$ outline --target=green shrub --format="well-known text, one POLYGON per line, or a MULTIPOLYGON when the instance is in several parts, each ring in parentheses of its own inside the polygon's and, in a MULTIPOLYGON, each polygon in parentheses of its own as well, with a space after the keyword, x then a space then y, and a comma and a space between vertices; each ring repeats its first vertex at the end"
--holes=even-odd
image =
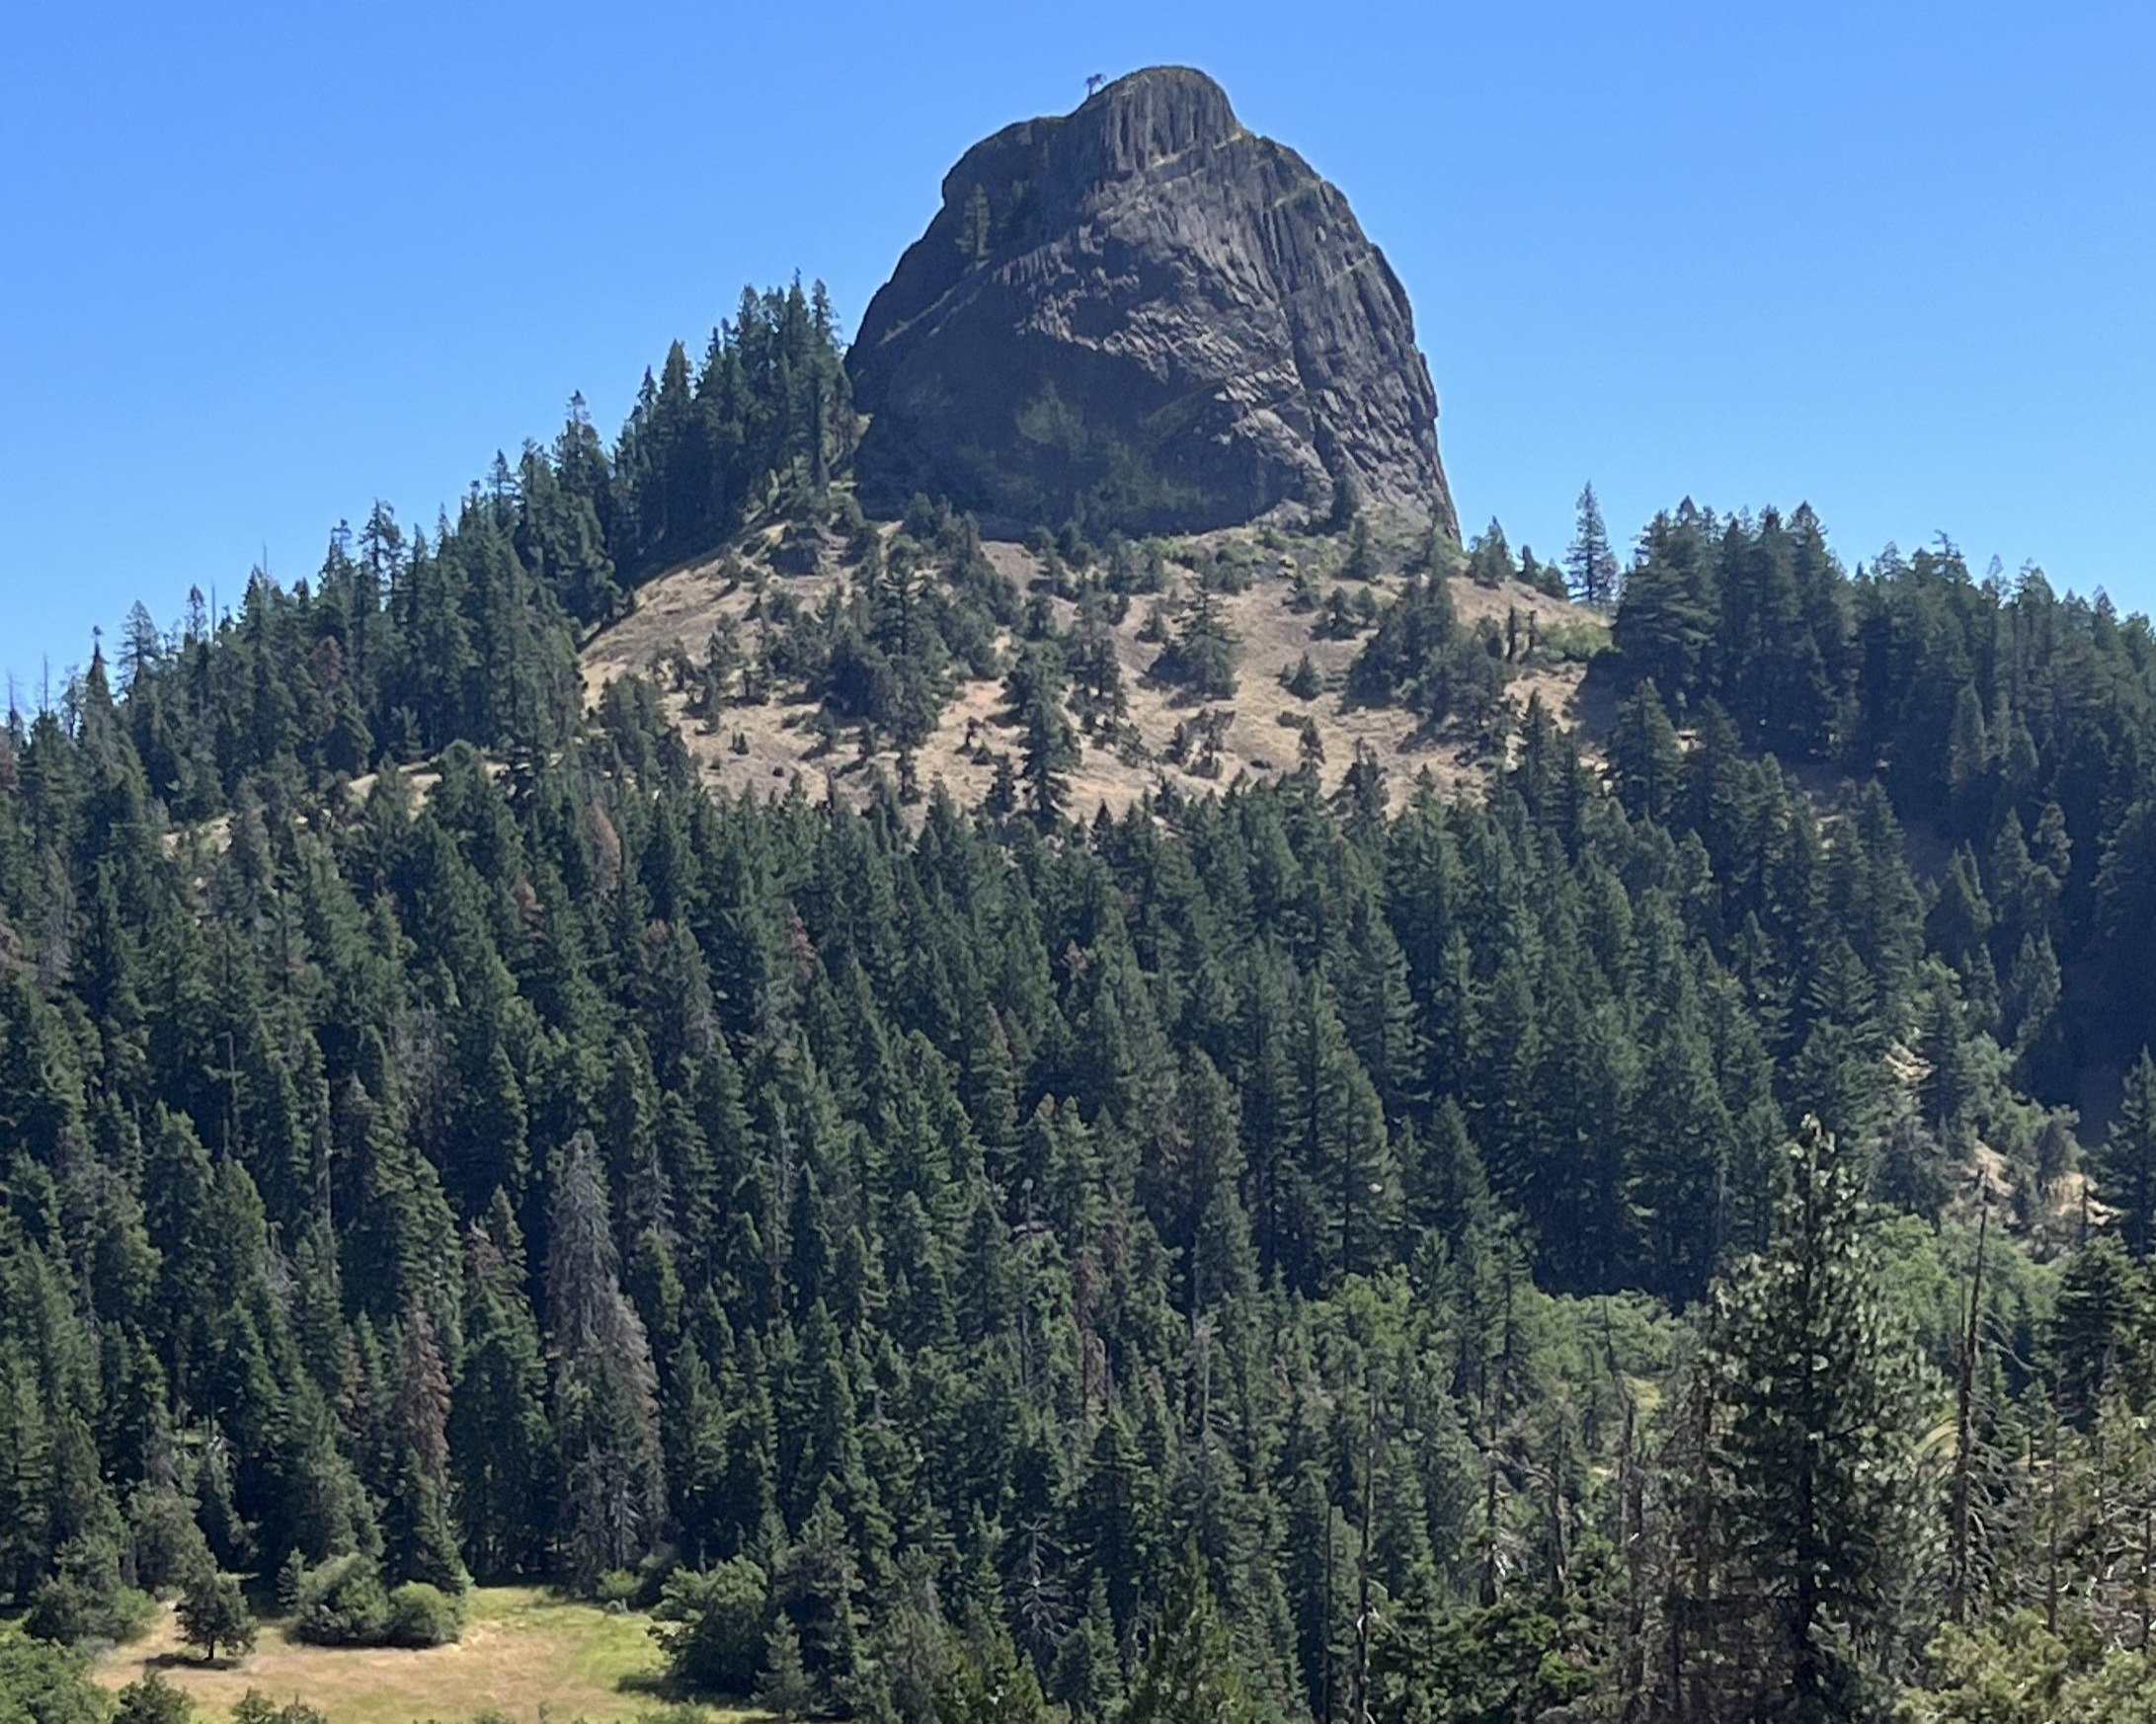
POLYGON ((463 1601, 426 1582, 406 1582, 389 1593, 383 1634, 384 1643, 399 1647, 423 1648, 443 1645, 457 1640, 462 1628, 463 1601))
POLYGON ((156 1607, 154 1599, 122 1582, 118 1542, 110 1536, 85 1533, 69 1539, 58 1552, 55 1572, 36 1588, 23 1620, 24 1627, 40 1638, 60 1643, 120 1642, 139 1637, 148 1626, 156 1607))
POLYGON ((0 1719, 30 1719, 39 1724, 99 1724, 107 1716, 102 1695, 86 1681, 81 1654, 27 1636, 12 1624, 0 1621, 0 1719))
POLYGON ((599 1576, 595 1584, 593 1595, 594 1602, 604 1607, 626 1610, 636 1599, 641 1584, 639 1576, 632 1570, 623 1568, 609 1571, 599 1576))
POLYGON ((118 1695, 114 1724, 189 1724, 194 1712, 193 1702, 186 1692, 174 1686, 153 1671, 122 1688, 118 1695))
POLYGON ((158 1606, 151 1595, 121 1585, 109 1591, 88 1586, 74 1577, 56 1576, 42 1583, 34 1594, 22 1624, 31 1633, 42 1639, 70 1644, 103 1641, 117 1644, 136 1639, 147 1631, 158 1606))
POLYGON ((1554 620, 1540 624, 1537 644, 1545 655, 1554 660, 1587 662, 1610 650, 1610 632, 1605 628, 1592 623, 1573 623, 1554 620))
POLYGON ((751 1559, 739 1557, 706 1571, 679 1570, 667 1579, 652 1631, 667 1655, 670 1679, 687 1689, 744 1697, 753 1691, 766 1637, 768 1593, 764 1571, 751 1559))
POLYGON ((21 1623, 41 1640, 110 1640, 114 1645, 142 1638, 157 1615, 157 1603, 149 1593, 139 1593, 131 1586, 119 1586, 108 1594, 89 1590, 74 1580, 58 1578, 46 1582, 31 1595, 31 1607, 21 1623))
POLYGON ((305 1643, 330 1646, 393 1646, 423 1649, 454 1642, 461 1632, 465 1605, 461 1596, 424 1582, 406 1582, 386 1592, 375 1560, 357 1553, 334 1558, 299 1576, 292 1636, 305 1643))
POLYGON ((256 1689, 250 1688, 232 1708, 232 1724, 328 1724, 325 1714, 296 1698, 279 1707, 256 1689))
POLYGON ((375 1563, 363 1555, 356 1553, 337 1557, 307 1571, 299 1586, 299 1601, 292 1631, 295 1639, 317 1645, 350 1646, 381 1644, 387 1623, 389 1606, 375 1563))
MULTIPOLYGON (((473 1714, 468 1721, 447 1721, 438 1718, 414 1719, 411 1724, 518 1724, 510 1715, 496 1708, 488 1707, 473 1714)), ((589 1724, 581 1715, 577 1718, 570 1720, 568 1724, 589 1724)))

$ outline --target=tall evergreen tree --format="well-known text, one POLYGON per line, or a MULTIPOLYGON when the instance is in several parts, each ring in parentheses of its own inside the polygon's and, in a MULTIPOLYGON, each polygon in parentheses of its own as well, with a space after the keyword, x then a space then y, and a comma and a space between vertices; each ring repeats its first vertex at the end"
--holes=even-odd
POLYGON ((2117 1214, 2117 1226, 2134 1258, 2145 1261, 2156 1238, 2156 1061, 2145 1047, 2126 1074, 2121 1099, 2110 1130, 2090 1161, 2103 1193, 2117 1214))
POLYGON ((1602 607, 1616 603, 1620 589, 1620 570, 1592 484, 1585 486, 1577 502, 1577 523, 1574 538, 1565 559, 1568 582, 1573 595, 1581 603, 1602 607))
POLYGON ((638 1559, 656 1537, 663 1506, 656 1419, 656 1379, 643 1323, 622 1291, 598 1145, 588 1133, 579 1133, 563 1153, 548 1217, 547 1285, 550 1346, 554 1357, 553 1419, 562 1471, 564 1548, 572 1571, 588 1581, 638 1559))
POLYGON ((1917 1403, 1912 1350, 1884 1300, 1854 1160, 1813 1121, 1806 1122, 1786 1154, 1788 1184, 1766 1251, 1745 1261, 1714 1295, 1699 1361, 1709 1433, 1693 1487, 1713 1532, 1724 1580, 1712 1594, 1681 1597, 1679 1616, 1703 1614, 1726 1663, 1717 1677, 1744 1714, 1817 1724, 1884 1715, 1891 1694, 1883 1679, 1896 1644, 1903 1582, 1917 1547, 1911 1531, 1918 1511, 1917 1403))
POLYGON ((1122 1716, 1130 1724, 1244 1724, 1258 1716, 1246 1682, 1237 1664, 1231 1637, 1218 1611, 1201 1559, 1194 1548, 1186 1552, 1164 1604, 1148 1654, 1134 1682, 1122 1716))

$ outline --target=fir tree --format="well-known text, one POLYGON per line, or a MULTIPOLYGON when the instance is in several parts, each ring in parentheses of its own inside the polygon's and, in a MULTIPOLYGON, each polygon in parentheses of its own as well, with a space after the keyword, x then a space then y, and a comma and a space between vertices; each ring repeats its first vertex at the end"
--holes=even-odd
POLYGON ((1773 1714, 1811 1724, 1884 1714, 1884 1665, 1893 1645, 1903 1578, 1915 1550, 1909 1531, 1916 1509, 1915 1386, 1910 1349, 1884 1305, 1856 1170, 1830 1136, 1808 1121, 1787 1153, 1788 1184, 1766 1252, 1745 1262, 1714 1297, 1699 1367, 1713 1421, 1699 1484, 1727 1567, 1720 1645, 1736 1663, 1725 1679, 1773 1714))
POLYGON ((1127 1724, 1243 1724, 1257 1715, 1245 1681, 1238 1667, 1227 1627, 1221 1620, 1201 1561, 1194 1548, 1185 1555, 1122 1715, 1127 1724))
POLYGON ((1592 484, 1585 486, 1578 500, 1575 536, 1564 560, 1572 596, 1581 603, 1605 608, 1617 602, 1620 590, 1620 572, 1592 484))
POLYGON ((550 1339, 556 1363, 553 1391, 555 1432, 563 1473, 563 1534, 572 1571, 587 1582, 635 1561, 656 1534, 661 1503, 654 1373, 643 1324, 621 1290, 597 1143, 581 1133, 565 1150, 548 1218, 547 1284, 550 1339))
POLYGON ((220 1645, 231 1655, 243 1655, 254 1647, 257 1629, 237 1577, 205 1568, 185 1586, 175 1607, 181 1633, 188 1644, 202 1648, 205 1660, 214 1662, 220 1645))
POLYGON ((2116 1210, 2118 1229, 2135 1259, 2146 1260, 2156 1235, 2156 1061, 2145 1047, 2125 1077, 2123 1093, 2112 1127, 2090 1162, 2108 1202, 2116 1210))

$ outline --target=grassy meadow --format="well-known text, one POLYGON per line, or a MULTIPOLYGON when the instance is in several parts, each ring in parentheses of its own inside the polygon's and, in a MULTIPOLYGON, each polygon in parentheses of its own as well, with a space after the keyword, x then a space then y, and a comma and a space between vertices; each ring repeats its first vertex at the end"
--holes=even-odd
POLYGON ((203 1665, 180 1642, 169 1608, 143 1640, 111 1651, 96 1671, 99 1684, 115 1690, 153 1669, 196 1700, 199 1724, 222 1724, 232 1704, 253 1687, 279 1704, 297 1696, 323 1712, 332 1724, 413 1724, 416 1719, 464 1724, 484 1713, 502 1714, 517 1724, 624 1724, 651 1715, 713 1724, 755 1716, 719 1707, 670 1705, 654 1689, 662 1664, 644 1613, 614 1611, 560 1599, 541 1588, 502 1587, 475 1590, 460 1642, 428 1650, 321 1648, 290 1641, 276 1621, 263 1622, 256 1650, 240 1661, 203 1665))

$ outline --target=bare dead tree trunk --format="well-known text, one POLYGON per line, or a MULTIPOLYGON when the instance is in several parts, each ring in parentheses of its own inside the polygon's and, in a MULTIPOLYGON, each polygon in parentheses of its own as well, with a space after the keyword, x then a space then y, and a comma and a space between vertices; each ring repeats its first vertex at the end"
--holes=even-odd
POLYGON ((1375 1395, 1366 1396, 1366 1450, 1363 1497, 1361 1506, 1358 1574, 1358 1601, 1355 1630, 1351 1724, 1370 1724, 1368 1675, 1372 1623, 1370 1590, 1371 1549, 1374 1507, 1374 1485, 1378 1454, 1377 1401, 1375 1395))
POLYGON ((2048 1436, 2048 1456, 2046 1487, 2046 1588, 2045 1619, 2047 1632, 2055 1636, 2058 1632, 2060 1540, 2059 1535, 2059 1423, 2055 1405, 2051 1411, 2048 1436))
POLYGON ((1964 1619, 1969 1594, 1973 1397, 1988 1221, 1987 1205, 1980 1210, 1977 1249, 1968 1296, 1965 1328, 1958 1370, 1955 1459, 1952 1490, 1949 1616, 1957 1623, 1964 1619))

